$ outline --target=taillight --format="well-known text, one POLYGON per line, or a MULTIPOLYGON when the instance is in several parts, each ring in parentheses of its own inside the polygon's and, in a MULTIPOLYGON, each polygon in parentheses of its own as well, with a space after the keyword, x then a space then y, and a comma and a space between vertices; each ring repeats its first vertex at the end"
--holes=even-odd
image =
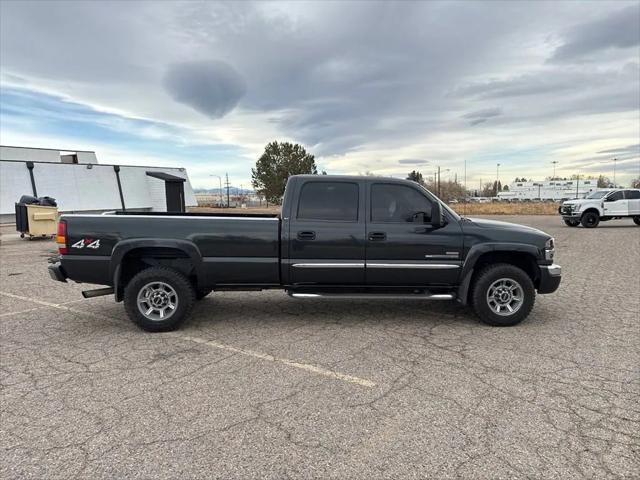
POLYGON ((57 227, 57 236, 58 252, 61 254, 67 254, 68 252, 66 244, 67 242, 67 224, 65 220, 59 220, 57 227))

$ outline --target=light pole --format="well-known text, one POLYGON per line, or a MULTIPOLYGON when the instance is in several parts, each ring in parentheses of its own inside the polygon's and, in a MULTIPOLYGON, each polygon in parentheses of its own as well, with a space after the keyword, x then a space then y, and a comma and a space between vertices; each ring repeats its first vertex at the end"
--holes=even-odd
POLYGON ((555 180, 556 174, 556 164, 560 163, 556 160, 555 160, 551 162, 553 165, 553 176, 552 180, 555 180))
POLYGON ((220 200, 219 204, 222 206, 223 201, 222 198, 222 181, 221 176, 213 174, 209 174, 211 175, 209 176, 216 177, 219 179, 219 194, 220 200))
POLYGON ((617 158, 614 158, 613 160, 614 164, 613 173, 613 180, 614 188, 617 188, 616 179, 616 170, 617 158))
POLYGON ((498 192, 499 172, 499 168, 501 164, 499 163, 497 163, 496 176, 495 192, 496 197, 498 192))

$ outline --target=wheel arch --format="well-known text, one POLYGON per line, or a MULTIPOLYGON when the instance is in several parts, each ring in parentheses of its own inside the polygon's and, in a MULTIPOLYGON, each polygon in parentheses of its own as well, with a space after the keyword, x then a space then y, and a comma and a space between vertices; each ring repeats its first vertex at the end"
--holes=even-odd
POLYGON ((597 217, 602 217, 602 214, 598 208, 594 207, 589 207, 581 213, 580 218, 581 218, 587 213, 595 213, 599 216, 597 217))
POLYGON ((112 253, 110 265, 110 275, 113 280, 116 301, 122 301, 124 289, 129 280, 138 272, 151 266, 165 266, 173 268, 179 271, 189 278, 195 286, 204 279, 202 256, 196 245, 191 242, 180 240, 136 239, 121 242, 117 244, 112 253))
POLYGON ((526 244, 497 244, 495 245, 480 245, 471 249, 464 264, 461 276, 462 280, 458 289, 457 299, 464 305, 468 304, 471 291, 471 287, 477 275, 485 266, 500 263, 504 263, 513 265, 523 270, 531 279, 535 287, 539 286, 540 278, 540 270, 537 262, 539 254, 537 247, 526 244))

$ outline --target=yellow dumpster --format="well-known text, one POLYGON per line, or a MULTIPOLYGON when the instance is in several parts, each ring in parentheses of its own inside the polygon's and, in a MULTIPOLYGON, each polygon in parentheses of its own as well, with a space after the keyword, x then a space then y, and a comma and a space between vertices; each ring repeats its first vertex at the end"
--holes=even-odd
POLYGON ((57 207, 32 204, 16 204, 16 228, 21 234, 21 239, 27 235, 31 238, 37 236, 55 236, 57 231, 58 211, 57 207))

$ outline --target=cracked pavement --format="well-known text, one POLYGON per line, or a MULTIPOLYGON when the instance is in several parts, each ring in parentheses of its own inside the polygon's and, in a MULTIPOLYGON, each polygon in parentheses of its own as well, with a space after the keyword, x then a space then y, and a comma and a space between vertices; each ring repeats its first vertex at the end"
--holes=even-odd
POLYGON ((499 218, 536 227, 556 236, 557 262, 563 266, 563 280, 558 293, 538 297, 533 312, 525 322, 514 328, 493 328, 480 324, 470 310, 453 303, 413 301, 293 300, 281 292, 215 293, 198 303, 191 318, 180 331, 164 334, 143 333, 127 320, 123 307, 108 296, 84 300, 79 291, 94 287, 53 282, 47 274, 47 258, 56 250, 53 240, 21 241, 11 228, 4 227, 0 252, 0 478, 364 478, 637 478, 640 471, 640 229, 627 220, 608 222, 593 230, 565 227, 558 216, 499 218))

